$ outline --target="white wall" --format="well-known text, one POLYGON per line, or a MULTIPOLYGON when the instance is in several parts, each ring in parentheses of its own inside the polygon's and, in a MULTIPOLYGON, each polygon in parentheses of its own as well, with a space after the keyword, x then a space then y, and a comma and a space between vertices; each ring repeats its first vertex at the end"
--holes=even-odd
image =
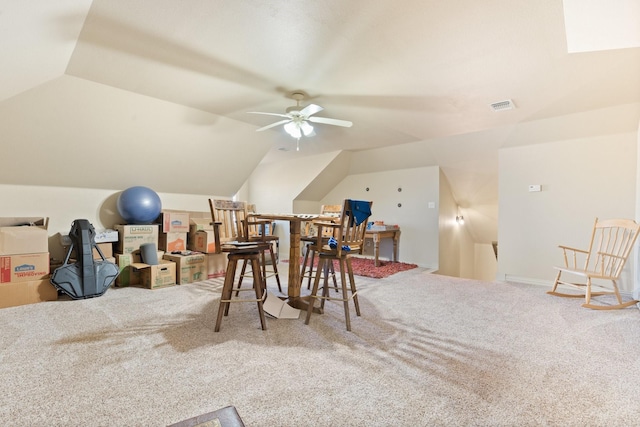
MULTIPOLYGON (((492 245, 477 243, 473 245, 474 251, 474 262, 473 275, 469 277, 477 280, 490 281, 495 281, 497 272, 497 261, 494 250, 492 245)), ((462 277, 468 277, 466 276, 461 276, 462 277)))
POLYGON ((465 233, 464 226, 456 221, 456 218, 459 214, 459 207, 451 191, 451 187, 442 171, 439 171, 439 201, 438 205, 439 209, 438 227, 439 231, 438 236, 439 241, 438 254, 438 273, 444 275, 460 277, 461 241, 461 235, 465 233))
MULTIPOLYGON (((636 204, 635 218, 636 222, 640 222, 640 167, 637 166, 640 164, 640 121, 638 124, 637 141, 636 145, 637 149, 636 165, 636 196, 635 198, 636 204)), ((634 299, 640 299, 640 242, 637 242, 632 258, 634 260, 633 265, 635 272, 635 283, 633 295, 634 299)))
POLYGON ((144 185, 166 193, 206 194, 213 192, 231 197, 269 150, 272 136, 266 132, 256 133, 255 126, 240 123, 202 111, 65 75, 13 97, 0 103, 0 132, 2 143, 3 164, 0 170, 0 184, 86 188, 123 189, 136 185, 144 185))
MULTIPOLYGON (((556 246, 562 244, 578 247, 587 246, 594 218, 635 218, 636 206, 636 186, 637 132, 624 134, 562 141, 499 150, 499 238, 498 279, 520 279, 534 283, 551 283, 556 274, 553 265, 561 263, 561 254, 556 246), (542 192, 528 192, 529 184, 538 184, 542 186, 542 192)), ((623 277, 620 289, 631 290, 633 285, 629 277, 623 277)))
MULTIPOLYGON (((399 252, 399 260, 403 262, 414 263, 420 266, 434 269, 438 268, 438 248, 439 244, 438 227, 439 167, 419 168, 349 175, 322 199, 322 204, 331 204, 340 203, 346 198, 373 200, 371 220, 381 220, 388 224, 398 224, 401 229, 399 252), (434 207, 429 209, 429 202, 434 203, 434 207)), ((392 242, 385 242, 381 247, 381 257, 391 259, 392 242)))

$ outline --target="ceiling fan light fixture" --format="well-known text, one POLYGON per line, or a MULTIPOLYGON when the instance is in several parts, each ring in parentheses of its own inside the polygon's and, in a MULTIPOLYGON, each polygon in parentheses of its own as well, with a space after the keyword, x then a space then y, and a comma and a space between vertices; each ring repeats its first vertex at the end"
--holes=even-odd
POLYGON ((300 127, 304 135, 304 136, 308 137, 311 136, 314 131, 314 129, 312 125, 305 121, 304 121, 300 123, 300 127))
POLYGON ((300 127, 294 122, 289 122, 284 125, 284 127, 285 131, 291 136, 298 139, 302 136, 302 133, 300 127))

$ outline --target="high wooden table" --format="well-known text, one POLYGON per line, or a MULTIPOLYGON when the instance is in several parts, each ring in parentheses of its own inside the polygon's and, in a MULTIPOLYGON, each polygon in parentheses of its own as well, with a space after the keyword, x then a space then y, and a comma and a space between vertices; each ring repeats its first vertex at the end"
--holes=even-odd
POLYGON ((365 234, 365 238, 372 238, 374 245, 374 253, 375 265, 376 267, 380 265, 379 258, 379 252, 380 242, 382 239, 389 238, 393 239, 393 261, 396 262, 398 261, 398 250, 400 234, 400 228, 395 229, 381 230, 367 230, 365 234))
POLYGON ((301 236, 301 225, 303 221, 320 220, 331 220, 335 218, 330 217, 324 218, 319 215, 307 214, 280 214, 256 213, 249 216, 267 220, 282 221, 288 221, 290 225, 290 246, 287 295, 288 295, 288 302, 291 306, 302 310, 306 310, 308 305, 306 299, 300 296, 301 283, 300 274, 301 236))

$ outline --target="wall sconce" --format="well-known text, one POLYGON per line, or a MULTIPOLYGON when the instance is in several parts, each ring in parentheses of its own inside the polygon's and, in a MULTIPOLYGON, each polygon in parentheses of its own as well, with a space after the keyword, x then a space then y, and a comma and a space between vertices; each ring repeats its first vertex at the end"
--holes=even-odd
POLYGON ((456 217, 456 221, 459 225, 463 225, 464 223, 464 217, 461 215, 457 216, 456 217))

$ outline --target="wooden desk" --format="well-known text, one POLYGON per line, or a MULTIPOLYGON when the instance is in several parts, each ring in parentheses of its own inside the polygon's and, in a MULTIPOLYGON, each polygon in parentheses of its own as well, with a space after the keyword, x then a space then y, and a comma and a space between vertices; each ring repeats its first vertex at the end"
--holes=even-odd
POLYGON ((375 265, 376 267, 380 265, 379 258, 379 251, 380 241, 385 238, 389 238, 393 239, 393 261, 398 262, 398 249, 400 234, 400 229, 399 229, 381 230, 367 230, 365 234, 365 238, 371 238, 374 243, 374 253, 375 265))

